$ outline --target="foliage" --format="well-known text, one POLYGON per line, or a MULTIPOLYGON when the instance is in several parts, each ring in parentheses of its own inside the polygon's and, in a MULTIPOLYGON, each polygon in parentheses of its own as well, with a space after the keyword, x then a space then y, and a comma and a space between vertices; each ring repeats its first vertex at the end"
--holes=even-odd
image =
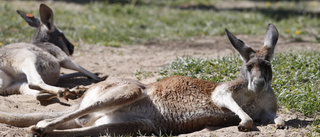
MULTIPOLYGON (((48 3, 55 13, 55 25, 65 32, 67 37, 71 38, 74 41, 82 41, 86 43, 96 44, 108 46, 119 46, 125 44, 130 44, 143 43, 149 41, 162 40, 186 39, 196 36, 204 36, 224 35, 224 28, 227 28, 236 34, 240 33, 242 34, 257 35, 264 34, 267 23, 274 23, 278 28, 282 35, 296 41, 302 41, 304 37, 314 37, 314 42, 318 42, 317 36, 313 35, 318 33, 320 27, 319 23, 320 19, 316 13, 311 11, 306 11, 306 9, 312 9, 313 6, 300 2, 296 4, 285 2, 271 3, 267 6, 259 4, 255 7, 251 8, 219 8, 225 2, 221 0, 165 0, 161 1, 139 0, 114 1, 110 0, 106 1, 93 2, 85 4, 77 4, 60 2, 48 3)), ((30 28, 15 11, 20 10, 39 16, 37 7, 40 3, 36 1, 20 1, 18 5, 17 2, 3 1, 0 4, 0 13, 1 17, 0 26, 0 45, 22 41, 26 42, 30 41, 34 29, 30 28)), ((231 1, 235 3, 240 1, 231 1)))
POLYGON ((305 114, 306 115, 311 116, 315 115, 320 114, 320 67, 318 63, 320 62, 320 52, 309 52, 307 53, 294 53, 278 54, 273 61, 274 72, 273 85, 272 85, 278 96, 278 100, 284 105, 289 108, 292 108, 305 114))
POLYGON ((206 80, 211 81, 220 82, 229 81, 237 77, 238 76, 239 68, 243 62, 240 58, 234 57, 223 57, 220 59, 213 59, 215 60, 208 59, 204 59, 187 57, 185 58, 178 58, 177 60, 173 61, 168 65, 160 70, 160 75, 164 77, 168 77, 172 75, 178 75, 187 76, 193 78, 197 78, 206 80), (232 64, 233 65, 228 65, 228 64, 232 64))
POLYGON ((138 80, 145 79, 148 77, 153 76, 152 72, 148 71, 146 71, 140 68, 141 69, 136 70, 134 73, 134 75, 138 80))

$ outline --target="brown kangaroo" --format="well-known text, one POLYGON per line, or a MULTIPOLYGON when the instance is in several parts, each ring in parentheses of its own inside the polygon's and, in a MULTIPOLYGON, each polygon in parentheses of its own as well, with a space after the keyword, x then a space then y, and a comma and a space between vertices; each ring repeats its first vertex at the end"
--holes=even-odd
POLYGON ((31 14, 27 14, 21 11, 17 11, 20 16, 32 27, 37 28, 33 35, 31 44, 27 43, 15 43, 4 46, 0 50, 0 95, 23 94, 30 94, 36 96, 41 97, 41 92, 50 93, 50 94, 62 96, 69 92, 67 89, 53 86, 50 86, 56 84, 60 76, 60 67, 62 67, 78 71, 86 75, 95 80, 100 81, 101 79, 94 74, 90 72, 71 61, 68 55, 72 55, 74 47, 65 36, 62 31, 55 27, 53 20, 53 12, 48 6, 41 4, 39 9, 40 15, 40 19, 31 14))
POLYGON ((218 83, 196 79, 189 78, 184 76, 172 76, 155 83, 146 85, 134 80, 110 78, 91 87, 84 95, 80 103, 62 112, 55 112, 24 114, 11 114, 4 112, 0 112, 0 122, 16 126, 28 126, 37 124, 29 128, 32 135, 49 136, 90 136, 109 135, 170 134, 174 135, 196 131, 208 126, 222 126, 233 125, 239 123, 238 129, 241 131, 248 131, 252 128, 254 120, 266 124, 273 121, 278 128, 283 128, 285 125, 285 121, 276 115, 277 107, 276 97, 270 84, 272 79, 271 61, 278 38, 278 32, 275 26, 270 24, 267 29, 264 45, 262 50, 254 50, 233 35, 226 29, 226 33, 233 46, 240 54, 244 62, 240 70, 240 74, 238 78, 230 82, 218 83))

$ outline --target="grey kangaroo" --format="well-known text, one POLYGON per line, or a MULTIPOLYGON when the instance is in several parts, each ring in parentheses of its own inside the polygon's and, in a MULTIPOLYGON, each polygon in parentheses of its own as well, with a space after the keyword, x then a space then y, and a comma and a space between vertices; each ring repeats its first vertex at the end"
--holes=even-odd
POLYGON ((62 97, 70 97, 74 98, 76 96, 68 96, 72 94, 68 89, 54 86, 60 78, 60 67, 78 71, 99 82, 101 79, 94 74, 90 72, 71 61, 68 55, 73 55, 74 46, 67 39, 62 31, 55 27, 53 17, 53 11, 47 6, 41 3, 39 11, 40 13, 40 18, 34 16, 18 10, 17 12, 31 27, 35 27, 36 30, 32 38, 31 44, 27 43, 15 43, 4 46, 0 50, 0 95, 23 94, 30 94, 41 98, 41 93, 48 93, 62 97))
POLYGON ((12 114, 4 112, 0 112, 0 122, 16 126, 30 126, 31 135, 50 136, 84 136, 115 135, 158 134, 172 134, 174 135, 196 131, 208 126, 222 126, 239 124, 238 129, 241 131, 249 131, 253 125, 253 121, 259 121, 264 124, 271 122, 275 124, 277 128, 284 128, 285 122, 281 117, 276 116, 277 106, 276 95, 271 87, 272 73, 270 62, 273 56, 276 43, 278 39, 278 32, 275 26, 270 24, 267 29, 264 45, 261 50, 254 50, 242 41, 238 39, 227 30, 226 33, 233 46, 240 54, 244 63, 240 70, 240 74, 238 78, 232 81, 221 83, 217 83, 198 79, 194 79, 183 76, 172 76, 155 83, 146 85, 134 80, 110 78, 96 84, 87 90, 80 103, 60 112, 35 113, 27 114, 12 114))

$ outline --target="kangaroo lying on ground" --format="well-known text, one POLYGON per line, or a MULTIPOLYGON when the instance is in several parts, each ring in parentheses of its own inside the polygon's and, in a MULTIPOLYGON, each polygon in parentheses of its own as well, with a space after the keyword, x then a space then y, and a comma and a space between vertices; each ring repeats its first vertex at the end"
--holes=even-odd
POLYGON ((55 95, 71 97, 71 92, 64 88, 56 87, 50 85, 55 85, 59 79, 60 75, 60 67, 62 67, 78 71, 86 75, 95 80, 100 81, 101 79, 94 74, 88 71, 71 61, 68 55, 72 55, 74 47, 67 39, 64 35, 62 31, 55 27, 53 20, 53 12, 48 6, 41 4, 39 9, 40 15, 40 19, 31 14, 27 14, 21 11, 17 11, 20 16, 32 27, 38 28, 37 29, 32 38, 32 44, 24 43, 18 43, 10 44, 0 49, 0 95, 23 94, 30 94, 41 98, 40 91, 55 95))
POLYGON ((273 56, 278 37, 278 32, 275 26, 270 24, 267 30, 264 45, 262 50, 254 50, 233 35, 226 29, 226 33, 234 48, 240 53, 244 63, 240 70, 240 74, 238 78, 230 82, 218 83, 196 79, 189 78, 184 76, 174 76, 167 78, 155 83, 146 85, 134 80, 124 79, 109 79, 99 83, 89 88, 84 95, 80 104, 75 105, 64 111, 60 112, 55 112, 24 114, 11 114, 4 112, 0 112, 0 122, 16 126, 28 126, 37 124, 29 128, 32 135, 49 136, 82 136, 117 135, 156 134, 170 134, 174 135, 196 131, 202 129, 207 126, 220 126, 233 125, 239 123, 238 129, 241 131, 249 131, 253 125, 253 121, 258 121, 264 124, 274 122, 278 129, 285 127, 285 121, 276 115, 277 107, 277 103, 275 95, 271 87, 272 73, 270 62, 273 56))

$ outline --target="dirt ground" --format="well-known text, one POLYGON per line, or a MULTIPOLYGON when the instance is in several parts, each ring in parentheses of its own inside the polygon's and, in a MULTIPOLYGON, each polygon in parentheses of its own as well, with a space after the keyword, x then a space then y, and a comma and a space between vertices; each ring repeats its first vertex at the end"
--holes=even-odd
MULTIPOLYGON (((147 78, 142 78, 140 81, 144 83, 151 83, 156 81, 159 77, 158 70, 174 59, 187 56, 205 58, 216 58, 236 53, 226 37, 196 37, 190 40, 183 41, 150 42, 145 44, 116 47, 107 47, 95 45, 80 44, 75 50, 75 54, 71 57, 73 61, 92 72, 97 72, 110 77, 120 77, 138 79, 134 75, 135 71, 138 70, 151 73, 147 78)), ((239 132, 236 125, 228 127, 208 127, 200 131, 181 135, 182 136, 238 136, 242 137, 253 136, 303 136, 311 132, 311 124, 314 118, 305 117, 299 113, 290 111, 280 106, 279 113, 286 121, 288 129, 280 130, 275 129, 274 124, 264 125, 260 125, 256 123, 252 131, 248 132, 239 132)), ((49 103, 37 101, 34 96, 22 95, 13 95, 9 96, 0 96, 0 111, 15 113, 48 112, 49 111, 60 111, 66 109, 71 105, 80 101, 78 100, 71 100, 67 101, 63 100, 49 103)), ((290 50, 297 51, 320 51, 320 44, 311 43, 311 42, 288 43, 284 38, 280 37, 276 48, 276 52, 285 52, 290 50)), ((15 127, 4 124, 0 124, 0 136, 25 136, 27 128, 15 127)), ((77 79, 67 80, 61 79, 58 85, 71 88, 75 86, 89 87, 93 81, 81 77, 77 79)), ((252 47, 258 48, 263 45, 264 36, 255 36, 237 35, 240 38, 252 47)), ((73 73, 73 71, 62 69, 62 74, 73 73)), ((313 133, 316 137, 318 134, 313 133)))

